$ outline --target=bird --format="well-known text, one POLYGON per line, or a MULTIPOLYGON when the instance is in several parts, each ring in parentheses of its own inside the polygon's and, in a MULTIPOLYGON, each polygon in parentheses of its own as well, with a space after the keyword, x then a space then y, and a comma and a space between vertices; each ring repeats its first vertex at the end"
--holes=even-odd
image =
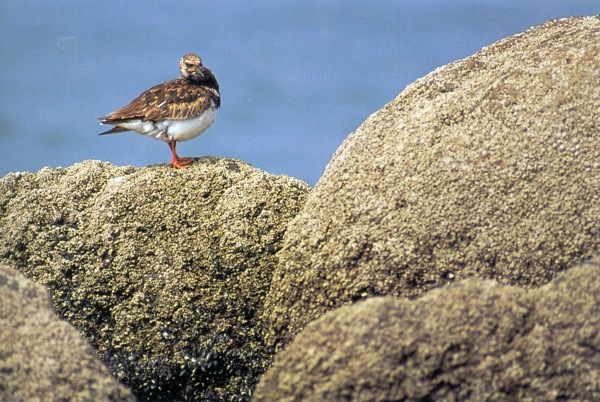
POLYGON ((114 125, 110 130, 100 133, 99 135, 113 134, 131 131, 158 139, 167 142, 172 154, 170 165, 176 168, 188 168, 193 158, 177 156, 176 147, 178 142, 189 140, 200 135, 214 123, 217 111, 221 105, 219 85, 212 71, 203 65, 201 58, 197 54, 190 53, 183 56, 180 60, 181 77, 157 85, 142 93, 125 106, 105 116, 98 118, 101 125, 114 125))

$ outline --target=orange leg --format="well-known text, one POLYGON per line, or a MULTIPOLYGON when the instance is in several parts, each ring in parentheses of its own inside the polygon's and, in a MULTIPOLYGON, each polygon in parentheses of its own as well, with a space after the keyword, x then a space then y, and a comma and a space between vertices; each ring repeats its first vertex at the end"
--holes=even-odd
POLYGON ((176 142, 171 140, 168 144, 171 150, 172 154, 172 161, 169 163, 176 168, 186 168, 190 166, 188 166, 192 161, 192 159, 188 157, 178 157, 177 153, 176 152, 176 142))

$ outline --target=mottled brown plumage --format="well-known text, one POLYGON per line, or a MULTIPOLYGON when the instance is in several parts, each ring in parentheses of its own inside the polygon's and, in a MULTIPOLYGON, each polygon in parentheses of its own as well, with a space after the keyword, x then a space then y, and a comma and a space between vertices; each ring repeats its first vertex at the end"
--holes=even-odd
POLYGON ((171 149, 173 156, 172 165, 176 167, 184 167, 191 162, 189 158, 179 158, 175 151, 176 143, 196 137, 206 130, 213 123, 215 114, 220 105, 220 96, 218 84, 212 72, 202 65, 202 61, 197 55, 188 54, 180 59, 180 68, 182 76, 155 86, 144 92, 133 100, 127 105, 101 118, 100 124, 110 124, 116 127, 100 134, 113 134, 132 130, 141 134, 148 135, 167 142, 171 149))

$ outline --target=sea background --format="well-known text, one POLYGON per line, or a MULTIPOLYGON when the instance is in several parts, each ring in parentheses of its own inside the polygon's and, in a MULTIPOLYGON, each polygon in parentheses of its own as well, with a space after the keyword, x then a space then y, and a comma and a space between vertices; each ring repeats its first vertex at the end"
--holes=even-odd
POLYGON ((189 52, 198 53, 219 80, 223 103, 214 125, 200 137, 178 145, 180 156, 210 155, 240 159, 266 171, 299 178, 314 186, 340 143, 368 117, 396 97, 410 83, 447 63, 469 56, 491 43, 557 17, 600 14, 600 0, 430 0, 358 1, 354 0, 242 1, 71 1, 1 0, 0 11, 0 177, 14 171, 37 171, 45 166, 64 167, 92 158, 120 165, 142 166, 170 161, 167 144, 132 133, 110 136, 97 136, 103 129, 95 119, 120 107, 151 86, 178 76, 178 58, 189 52))

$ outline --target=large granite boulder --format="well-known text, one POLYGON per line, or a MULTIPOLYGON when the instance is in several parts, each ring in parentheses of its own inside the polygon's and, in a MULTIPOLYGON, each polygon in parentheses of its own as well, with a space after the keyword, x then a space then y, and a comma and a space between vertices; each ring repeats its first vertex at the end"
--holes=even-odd
POLYGON ((0 265, 0 401, 30 401, 34 400, 57 401, 135 401, 133 394, 111 376, 106 366, 102 364, 89 344, 74 327, 57 317, 47 292, 43 286, 32 282, 14 269, 0 265))
POLYGON ((430 292, 417 300, 400 299, 389 296, 373 298, 329 312, 309 324, 275 360, 273 367, 264 375, 256 390, 254 401, 499 401, 600 400, 600 257, 580 267, 571 269, 545 286, 529 291, 516 287, 501 285, 494 281, 471 278, 430 292))
POLYGON ((112 372, 141 399, 228 399, 233 395, 246 400, 272 357, 262 349, 262 330, 258 322, 287 223, 299 210, 310 188, 305 183, 289 177, 270 175, 238 160, 205 157, 197 160, 189 169, 176 170, 165 164, 145 168, 121 167, 96 161, 86 161, 65 169, 44 169, 37 173, 8 174, 0 183, 0 260, 17 268, 28 277, 49 287, 53 302, 60 315, 82 331, 112 372))
POLYGON ((591 257, 600 247, 600 42, 600 18, 580 17, 552 21, 498 42, 465 59, 446 65, 408 86, 397 98, 367 119, 339 148, 297 217, 290 223, 265 307, 270 345, 280 346, 289 342, 307 323, 335 307, 374 295, 390 295, 414 298, 446 283, 473 277, 496 280, 501 283, 530 287, 543 285, 569 266, 591 257))

